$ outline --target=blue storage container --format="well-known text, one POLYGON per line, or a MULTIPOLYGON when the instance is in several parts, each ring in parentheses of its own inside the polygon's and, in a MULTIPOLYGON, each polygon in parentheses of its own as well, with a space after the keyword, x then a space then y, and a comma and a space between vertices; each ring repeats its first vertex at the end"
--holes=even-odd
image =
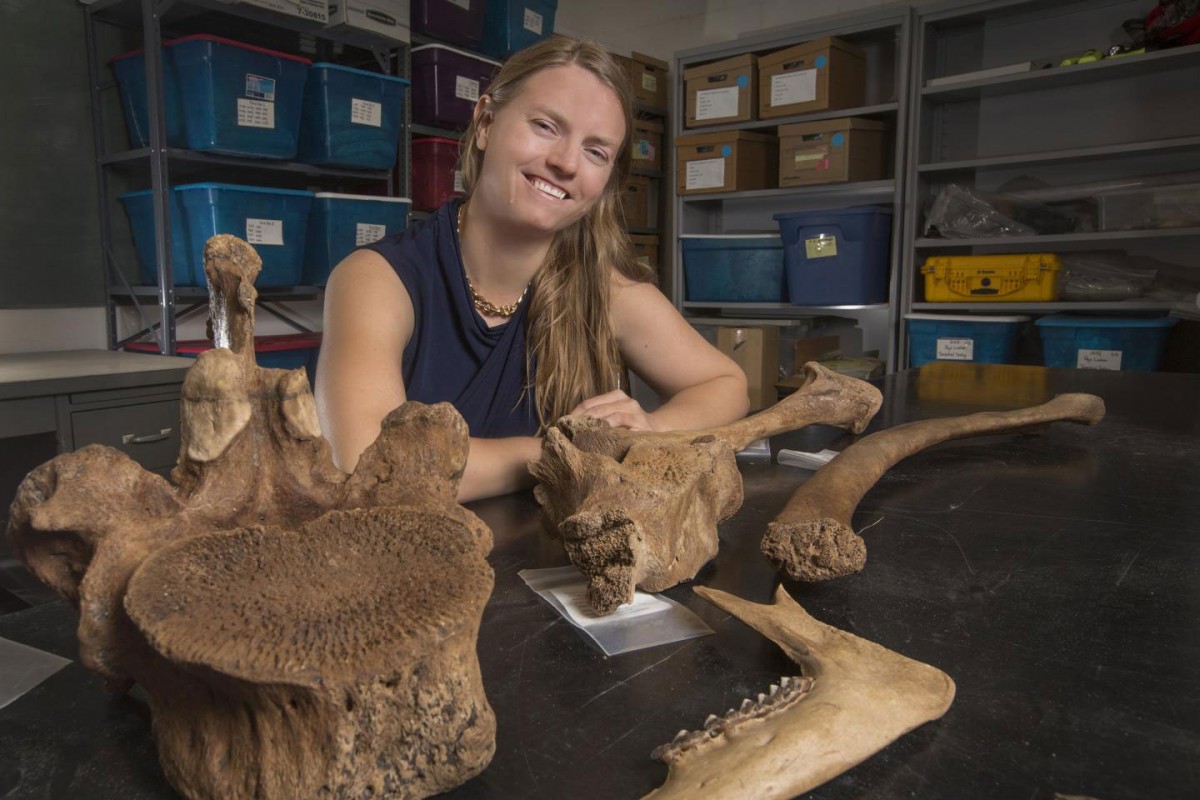
POLYGON ((326 63, 315 63, 310 68, 306 84, 299 140, 298 159, 307 163, 384 170, 392 168, 396 160, 398 141, 403 119, 403 102, 408 80, 379 73, 326 63))
POLYGON ((782 213, 773 216, 779 225, 783 243, 790 302, 799 305, 861 305, 881 303, 888 301, 888 270, 892 215, 891 209, 879 206, 859 206, 840 210, 782 213))
POLYGON ((921 314, 909 314, 905 316, 909 339, 909 366, 918 367, 933 361, 957 361, 977 363, 1012 363, 1015 358, 1019 334, 1031 317, 1020 315, 1001 316, 921 314))
MULTIPOLYGON (((157 285, 158 277, 155 247, 156 243, 154 224, 153 190, 144 190, 121 194, 119 198, 127 215, 139 264, 142 285, 157 285)), ((178 194, 172 191, 169 195, 169 216, 171 248, 172 277, 174 286, 191 286, 204 285, 205 279, 203 274, 196 276, 189 250, 188 233, 181 211, 178 194)))
POLYGON ((687 301, 732 302, 786 302, 787 288, 780 237, 773 234, 749 234, 745 235, 682 235, 681 240, 686 296, 687 301))
MULTIPOLYGON (((144 50, 138 49, 109 59, 117 84, 131 149, 147 148, 150 144, 149 113, 146 87, 144 50)), ((163 105, 166 140, 166 146, 174 148, 187 148, 187 140, 179 91, 179 84, 172 66, 164 53, 162 66, 163 72, 163 105)))
POLYGON ((553 33, 558 0, 487 0, 484 15, 483 39, 481 48, 485 54, 502 59, 515 52, 533 44, 553 33))
POLYGON ((1036 320, 1043 346, 1044 366, 1051 367, 1137 371, 1157 370, 1170 328, 1178 322, 1172 317, 1143 318, 1051 315, 1036 320))
POLYGON ((368 244, 404 229, 407 224, 411 202, 408 198, 398 198, 330 193, 318 193, 314 196, 309 223, 302 280, 305 285, 324 286, 332 269, 357 247, 368 244))

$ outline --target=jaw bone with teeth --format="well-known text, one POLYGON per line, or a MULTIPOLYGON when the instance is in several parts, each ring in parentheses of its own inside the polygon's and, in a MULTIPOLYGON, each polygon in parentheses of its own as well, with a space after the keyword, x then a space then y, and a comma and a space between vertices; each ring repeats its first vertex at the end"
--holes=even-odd
POLYGON ((954 698, 955 686, 946 673, 811 618, 780 586, 773 605, 756 604, 713 589, 697 586, 695 592, 776 642, 806 675, 782 679, 780 684, 722 717, 710 716, 701 731, 681 731, 672 742, 655 750, 653 757, 669 765, 667 781, 643 800, 688 800, 702 796, 706 800, 787 800, 826 782, 874 754, 905 733, 944 714, 954 698))
POLYGON ((734 454, 755 440, 813 424, 828 424, 857 433, 863 430, 880 407, 881 393, 868 383, 833 372, 813 362, 805 365, 806 382, 800 389, 770 409, 732 424, 704 431, 655 433, 613 429, 606 422, 588 417, 564 417, 548 431, 540 459, 529 466, 538 483, 534 491, 550 533, 561 537, 571 562, 588 578, 588 601, 597 612, 605 615, 633 599, 634 590, 660 591, 692 578, 718 551, 717 523, 735 513, 742 503, 742 483, 734 454))

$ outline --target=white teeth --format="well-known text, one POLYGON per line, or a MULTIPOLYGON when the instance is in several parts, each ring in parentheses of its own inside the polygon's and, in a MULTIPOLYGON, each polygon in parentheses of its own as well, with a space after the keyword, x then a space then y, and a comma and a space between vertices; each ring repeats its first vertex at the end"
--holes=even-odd
POLYGON ((710 714, 706 719, 704 723, 704 728, 709 729, 713 727, 719 720, 719 719, 716 715, 710 714))
POLYGON ((561 200, 567 196, 565 191, 542 180, 535 178, 530 180, 534 187, 540 191, 561 200))
POLYGON ((769 695, 773 697, 777 694, 779 690, 779 686, 774 684, 770 685, 769 695))

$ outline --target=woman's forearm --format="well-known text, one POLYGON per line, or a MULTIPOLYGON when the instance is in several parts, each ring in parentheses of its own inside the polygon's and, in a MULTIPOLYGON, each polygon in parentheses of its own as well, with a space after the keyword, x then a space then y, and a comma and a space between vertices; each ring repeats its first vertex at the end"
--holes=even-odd
POLYGON ((673 396, 670 400, 648 415, 653 421, 656 430, 664 431, 677 430, 693 430, 718 426, 743 418, 749 409, 749 401, 744 377, 724 375, 688 388, 673 396))
POLYGON ((530 488, 535 482, 527 469, 527 463, 540 457, 542 441, 540 437, 516 437, 496 439, 472 438, 465 471, 459 487, 458 500, 463 503, 478 499, 506 494, 530 488))

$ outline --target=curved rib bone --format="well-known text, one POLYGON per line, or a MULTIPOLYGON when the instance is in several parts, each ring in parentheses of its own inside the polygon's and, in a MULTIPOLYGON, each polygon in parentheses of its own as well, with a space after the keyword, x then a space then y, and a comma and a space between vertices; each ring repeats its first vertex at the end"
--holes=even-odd
POLYGON ((1090 425, 1098 423, 1105 413, 1102 399, 1088 394, 1063 394, 1042 405, 1005 412, 984 412, 964 416, 911 422, 869 435, 851 445, 800 486, 784 509, 770 525, 760 547, 769 561, 793 580, 815 582, 851 574, 862 569, 866 559, 866 545, 850 526, 853 513, 865 494, 897 462, 925 448, 949 440, 1009 431, 1041 432, 1051 421, 1067 421, 1090 425))
POLYGON ((956 686, 942 671, 813 619, 779 586, 772 605, 760 605, 708 587, 695 587, 696 593, 749 625, 780 646, 801 667, 804 677, 785 677, 767 692, 720 717, 710 716, 700 732, 681 731, 672 742, 657 749, 652 756, 670 766, 666 782, 642 800, 729 799, 788 800, 830 780, 923 723, 941 717, 953 701, 956 686))

